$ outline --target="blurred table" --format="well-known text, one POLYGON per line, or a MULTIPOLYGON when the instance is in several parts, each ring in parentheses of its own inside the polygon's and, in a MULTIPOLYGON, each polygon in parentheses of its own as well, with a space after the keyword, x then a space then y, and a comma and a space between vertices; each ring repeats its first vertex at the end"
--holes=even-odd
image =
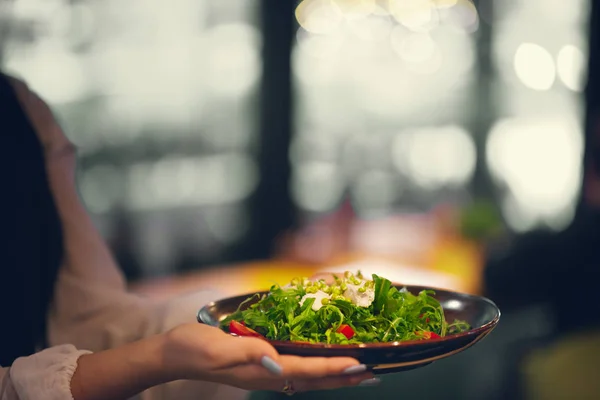
POLYGON ((464 292, 475 293, 479 292, 479 287, 474 287, 466 280, 459 276, 434 270, 424 267, 405 265, 397 261, 383 257, 348 255, 324 265, 281 260, 269 260, 230 265, 219 265, 193 272, 162 278, 146 280, 132 284, 130 288, 133 292, 156 299, 165 299, 189 292, 205 288, 219 291, 225 296, 237 295, 265 289, 276 283, 285 284, 295 277, 309 277, 320 272, 337 272, 347 270, 360 270, 366 274, 376 273, 393 281, 406 284, 419 284, 464 292))

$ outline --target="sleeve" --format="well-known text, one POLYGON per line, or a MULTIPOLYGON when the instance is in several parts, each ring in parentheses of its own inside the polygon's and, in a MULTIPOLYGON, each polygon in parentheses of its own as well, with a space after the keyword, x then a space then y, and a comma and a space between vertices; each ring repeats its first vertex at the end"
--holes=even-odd
POLYGON ((0 365, 0 400, 19 400, 19 397, 15 390, 10 377, 10 368, 2 368, 0 365))
MULTIPOLYGON (((168 330, 182 323, 194 322, 197 309, 219 295, 210 291, 201 291, 167 302, 157 303, 127 292, 126 282, 105 242, 95 227, 79 197, 75 182, 75 154, 73 146, 66 137, 46 104, 20 81, 15 81, 15 90, 44 147, 49 181, 62 224, 65 243, 64 261, 57 281, 48 324, 49 345, 72 344, 76 347, 97 351, 108 349, 168 330)), ((141 399, 146 400, 166 398, 196 399, 201 392, 204 399, 241 399, 246 397, 246 392, 221 385, 203 382, 175 382, 148 390, 141 395, 141 399)))
POLYGON ((77 362, 80 356, 91 352, 87 351, 78 351, 73 345, 64 345, 47 349, 28 357, 22 357, 16 360, 10 368, 0 369, 0 400, 73 400, 70 388, 71 379, 77 367, 77 362))
MULTIPOLYGON (((197 310, 203 305, 219 297, 217 292, 207 290, 195 292, 164 302, 156 302, 128 293, 124 289, 107 287, 92 281, 85 281, 72 274, 69 268, 63 268, 60 275, 53 306, 49 321, 49 338, 52 345, 71 343, 77 347, 99 351, 111 348, 169 330, 180 324, 194 322, 197 310)), ((177 381, 149 389, 139 395, 138 400, 150 400, 170 398, 185 399, 198 399, 198 394, 202 393, 204 399, 218 399, 239 400, 247 398, 247 392, 236 388, 205 382, 177 381)), ((112 264, 107 262, 105 268, 117 268, 112 264)))

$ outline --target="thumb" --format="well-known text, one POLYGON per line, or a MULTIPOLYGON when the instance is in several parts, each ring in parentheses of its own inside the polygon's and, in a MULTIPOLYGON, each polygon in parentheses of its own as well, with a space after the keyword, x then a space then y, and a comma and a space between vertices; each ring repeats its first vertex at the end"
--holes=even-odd
POLYGON ((281 375, 283 372, 282 367, 279 362, 279 355, 275 348, 266 341, 258 338, 240 337, 232 337, 230 350, 230 354, 235 354, 237 364, 250 364, 261 365, 275 375, 281 375))

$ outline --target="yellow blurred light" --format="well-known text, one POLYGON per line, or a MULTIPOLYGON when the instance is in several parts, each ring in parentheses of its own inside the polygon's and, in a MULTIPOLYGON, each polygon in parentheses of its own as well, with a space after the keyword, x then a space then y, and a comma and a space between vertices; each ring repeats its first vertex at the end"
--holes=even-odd
POLYGON ((406 73, 406 64, 400 60, 396 60, 395 62, 377 63, 368 64, 362 72, 359 71, 357 83, 361 89, 362 94, 362 106, 369 112, 379 116, 387 116, 397 118, 409 118, 416 107, 426 94, 421 90, 422 82, 414 77, 412 74, 406 73))
POLYGON ((466 183, 471 177, 474 171, 476 160, 476 152, 473 140, 468 131, 458 126, 447 126, 435 128, 424 128, 411 132, 400 133, 396 138, 392 148, 394 165, 400 170, 408 173, 415 182, 424 187, 435 188, 447 185, 460 185, 466 183))
POLYGON ((544 47, 533 43, 522 43, 518 48, 514 57, 514 68, 517 76, 525 86, 535 90, 542 91, 550 89, 554 83, 556 76, 556 69, 553 57, 544 47))
POLYGON ((383 0, 376 0, 376 5, 372 12, 373 15, 380 16, 390 16, 389 7, 389 5, 387 1, 383 0))
POLYGON ((397 21, 409 29, 418 32, 426 32, 439 24, 439 17, 434 3, 430 0, 389 0, 389 12, 397 21))
POLYGON ((381 14, 383 15, 376 14, 372 14, 364 18, 350 21, 348 22, 348 28, 359 38, 363 41, 370 42, 380 42, 386 40, 389 36, 395 24, 392 20, 389 15, 381 14))
POLYGON ((342 34, 330 34, 326 35, 318 34, 313 34, 301 28, 298 30, 296 35, 298 46, 302 53, 307 54, 313 57, 323 59, 332 60, 337 58, 346 36, 342 34))
POLYGON ((517 119, 500 121, 491 130, 486 146, 486 154, 487 162, 495 179, 507 184, 514 199, 506 204, 506 212, 514 217, 515 223, 514 227, 518 229, 528 229, 530 222, 520 227, 516 222, 523 218, 544 220, 549 222, 560 220, 566 214, 570 213, 577 196, 581 172, 582 136, 577 124, 565 118, 552 118, 531 120, 517 119))
POLYGON ((303 0, 297 7, 295 11, 296 18, 300 26, 307 31, 316 34, 326 34, 332 32, 339 26, 342 21, 343 17, 338 8, 329 0, 303 0))
POLYGON ((471 0, 456 0, 454 5, 450 7, 446 10, 446 18, 454 25, 467 32, 475 32, 479 26, 479 16, 475 6, 471 0))
POLYGON ((512 193, 508 193, 501 203, 502 212, 509 226, 516 232, 525 232, 533 229, 539 221, 539 218, 536 214, 523 211, 515 197, 512 193))
POLYGON ((444 57, 443 70, 445 77, 445 81, 457 82, 455 81, 473 69, 475 62, 475 38, 463 30, 457 30, 450 27, 440 27, 432 32, 432 38, 436 44, 436 48, 438 48, 444 57))
POLYGON ((296 78, 300 81, 303 86, 312 87, 326 86, 334 83, 340 74, 335 61, 330 59, 318 59, 308 52, 299 46, 294 48, 292 55, 293 72, 296 78))
POLYGON ((416 73, 423 75, 432 74, 438 71, 442 65, 443 58, 439 47, 429 34, 425 33, 409 32, 404 32, 401 28, 394 30, 391 36, 392 47, 395 51, 406 63, 408 69, 416 73))
POLYGON ((450 8, 456 5, 458 0, 434 0, 434 2, 435 6, 439 9, 450 8))
POLYGON ((343 17, 350 20, 354 20, 364 18, 370 15, 375 11, 376 5, 376 0, 331 0, 332 4, 337 8, 343 17))
POLYGON ((434 55, 436 48, 436 44, 431 37, 431 36, 425 33, 415 33, 413 32, 403 35, 399 38, 396 30, 396 33, 392 39, 392 46, 400 56, 404 60, 411 63, 422 63, 430 59, 434 55))
POLYGON ((444 12, 444 19, 453 25, 467 32, 475 32, 479 27, 479 14, 476 7, 471 0, 456 0, 455 4, 443 10, 444 12))
POLYGON ((574 45, 567 45, 562 47, 557 56, 557 69, 558 75, 566 87, 573 91, 580 92, 583 86, 583 79, 585 67, 585 58, 582 51, 574 45))

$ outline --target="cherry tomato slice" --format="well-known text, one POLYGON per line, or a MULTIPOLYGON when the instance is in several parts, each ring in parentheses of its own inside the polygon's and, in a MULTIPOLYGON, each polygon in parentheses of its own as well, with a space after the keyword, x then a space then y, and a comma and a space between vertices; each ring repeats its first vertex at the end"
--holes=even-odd
POLYGON ((229 330, 230 332, 239 336, 254 337, 258 337, 262 338, 263 336, 257 332, 252 329, 245 326, 244 323, 241 323, 237 321, 232 320, 229 324, 229 330))
POLYGON ((423 336, 424 339, 437 339, 442 337, 434 332, 426 331, 423 332, 417 333, 418 335, 423 336))
POLYGON ((347 324, 343 324, 335 331, 338 333, 340 333, 344 335, 347 339, 351 339, 354 335, 355 333, 352 328, 348 325, 347 324))

